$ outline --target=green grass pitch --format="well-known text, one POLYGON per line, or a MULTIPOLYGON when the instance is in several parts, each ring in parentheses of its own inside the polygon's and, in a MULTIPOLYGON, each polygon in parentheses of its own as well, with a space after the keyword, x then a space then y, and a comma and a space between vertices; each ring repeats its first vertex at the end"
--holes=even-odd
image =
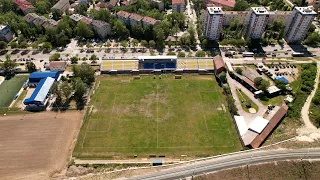
POLYGON ((150 76, 141 76, 141 80, 133 80, 132 76, 102 76, 97 79, 99 86, 91 100, 92 110, 85 120, 80 133, 77 145, 74 152, 74 156, 81 158, 97 158, 132 157, 137 154, 140 157, 146 157, 151 154, 160 155, 164 155, 167 157, 179 157, 182 155, 187 155, 193 157, 199 157, 237 151, 242 148, 235 128, 228 110, 224 111, 227 106, 224 96, 213 75, 183 75, 182 79, 176 80, 173 75, 161 75, 161 79, 150 76))
POLYGON ((4 81, 0 86, 0 107, 8 107, 13 99, 14 99, 15 94, 18 93, 23 84, 28 78, 28 76, 22 75, 15 75, 15 76, 8 80, 4 80, 4 81))

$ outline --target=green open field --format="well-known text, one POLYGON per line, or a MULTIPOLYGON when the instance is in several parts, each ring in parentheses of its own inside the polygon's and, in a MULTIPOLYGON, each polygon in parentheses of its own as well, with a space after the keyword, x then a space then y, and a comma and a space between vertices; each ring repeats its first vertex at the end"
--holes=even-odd
POLYGON ((118 158, 129 158, 138 155, 138 157, 146 157, 151 154, 160 155, 164 155, 167 157, 179 157, 182 155, 188 155, 188 157, 200 157, 242 150, 239 139, 230 115, 228 111, 224 96, 213 75, 183 75, 183 79, 175 80, 173 75, 162 75, 160 79, 153 76, 143 76, 138 80, 133 80, 133 76, 102 76, 97 79, 99 86, 92 98, 91 103, 93 110, 86 116, 85 121, 81 129, 76 148, 75 147, 74 156, 80 158, 103 158, 107 159, 118 158))
POLYGON ((0 107, 8 107, 13 99, 16 93, 18 93, 23 84, 28 78, 28 76, 22 75, 15 75, 15 76, 8 80, 5 80, 0 86, 0 107))

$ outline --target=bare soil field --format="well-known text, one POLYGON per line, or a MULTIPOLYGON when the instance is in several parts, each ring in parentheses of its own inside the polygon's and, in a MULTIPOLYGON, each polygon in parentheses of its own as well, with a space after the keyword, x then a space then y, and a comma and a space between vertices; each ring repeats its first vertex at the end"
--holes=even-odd
POLYGON ((58 173, 67 166, 68 161, 71 156, 72 150, 81 125, 83 114, 85 112, 72 111, 63 113, 45 112, 39 113, 23 114, 8 116, 0 116, 0 179, 49 179, 53 174, 58 173))

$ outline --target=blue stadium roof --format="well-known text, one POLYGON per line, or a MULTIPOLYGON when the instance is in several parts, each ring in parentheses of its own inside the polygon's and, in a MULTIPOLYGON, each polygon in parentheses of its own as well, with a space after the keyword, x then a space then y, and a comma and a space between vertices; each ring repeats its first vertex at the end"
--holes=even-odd
POLYGON ((40 79, 48 77, 54 78, 56 80, 59 76, 59 72, 34 72, 30 74, 29 79, 40 79))
POLYGON ((38 85, 32 94, 30 98, 26 99, 25 99, 23 103, 26 105, 31 104, 35 104, 40 103, 42 104, 44 102, 49 91, 55 81, 55 79, 50 77, 45 78, 41 79, 38 85))

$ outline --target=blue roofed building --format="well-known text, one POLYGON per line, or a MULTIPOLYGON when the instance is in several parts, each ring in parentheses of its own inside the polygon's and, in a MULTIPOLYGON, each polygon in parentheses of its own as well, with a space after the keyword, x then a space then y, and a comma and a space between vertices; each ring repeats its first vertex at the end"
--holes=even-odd
POLYGON ((34 72, 30 74, 29 79, 29 83, 28 81, 29 86, 37 86, 40 81, 45 78, 49 77, 55 79, 53 80, 58 80, 60 73, 58 72, 34 72))
POLYGON ((278 80, 285 82, 287 85, 289 82, 285 77, 281 76, 275 76, 275 79, 278 80))
POLYGON ((28 106, 33 106, 33 109, 41 110, 45 109, 46 102, 49 91, 55 81, 55 79, 50 77, 46 77, 46 78, 41 79, 34 91, 30 97, 25 99, 23 103, 28 106))

